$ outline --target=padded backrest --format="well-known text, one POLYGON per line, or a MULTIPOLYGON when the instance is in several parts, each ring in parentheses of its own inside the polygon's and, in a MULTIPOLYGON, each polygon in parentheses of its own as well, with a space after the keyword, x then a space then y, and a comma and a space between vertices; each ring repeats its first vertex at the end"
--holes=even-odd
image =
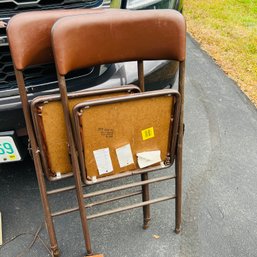
POLYGON ((185 21, 183 17, 179 12, 172 10, 155 10, 133 11, 122 11, 115 12, 115 15, 107 12, 102 14, 70 16, 61 19, 56 22, 52 29, 52 45, 54 52, 57 69, 60 75, 65 75, 70 71, 81 68, 106 63, 110 63, 122 61, 141 60, 171 59, 181 61, 185 61, 185 21))
POLYGON ((17 70, 22 70, 29 66, 38 64, 47 63, 53 62, 53 57, 51 45, 51 29, 56 20, 62 17, 69 15, 87 14, 96 13, 106 12, 107 9, 72 9, 68 10, 60 10, 38 11, 29 12, 23 13, 16 15, 12 18, 8 24, 7 30, 8 38, 13 60, 15 66, 17 70))

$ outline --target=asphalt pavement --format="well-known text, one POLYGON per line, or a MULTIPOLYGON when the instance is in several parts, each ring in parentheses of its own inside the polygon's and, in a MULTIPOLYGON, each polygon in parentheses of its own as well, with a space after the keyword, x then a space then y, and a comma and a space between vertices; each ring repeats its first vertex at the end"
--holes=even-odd
MULTIPOLYGON (((188 36, 187 43, 185 117, 186 130, 184 143, 183 180, 183 213, 182 230, 179 235, 175 235, 174 201, 161 203, 151 207, 151 224, 148 230, 142 230, 142 209, 137 209, 89 221, 93 248, 96 252, 104 253, 106 257, 236 257, 252 257, 257 256, 257 115, 256 109, 232 80, 228 78, 209 56, 200 49, 198 44, 188 36)), ((51 256, 44 245, 49 245, 46 231, 43 224, 42 210, 36 178, 32 162, 28 160, 24 162, 0 166, 0 208, 3 218, 3 239, 6 244, 0 248, 0 257, 42 257, 51 256), (38 230, 40 237, 34 238, 38 230)), ((85 251, 78 212, 55 219, 55 223, 59 245, 63 257, 73 257, 82 256, 85 251)), ((52 209, 58 209, 75 201, 74 194, 69 194, 64 197, 58 197, 53 200, 52 209)), ((151 191, 156 195, 174 190, 174 185, 165 182, 161 189, 155 185, 151 185, 151 191)), ((171 169, 163 172, 175 172, 171 169)), ((133 199, 125 201, 132 203, 133 199)), ((105 206, 96 209, 103 210, 105 206)))

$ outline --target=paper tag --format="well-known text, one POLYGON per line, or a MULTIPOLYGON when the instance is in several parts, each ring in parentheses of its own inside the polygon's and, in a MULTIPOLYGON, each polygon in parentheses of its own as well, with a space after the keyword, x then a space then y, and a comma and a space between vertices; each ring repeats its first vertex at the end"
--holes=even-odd
POLYGON ((160 150, 155 150, 157 151, 149 151, 138 153, 137 154, 138 160, 138 164, 140 168, 144 168, 157 163, 161 162, 161 154, 160 150))
POLYGON ((133 158, 133 157, 130 144, 126 144, 128 145, 125 145, 121 147, 116 149, 117 159, 118 157, 119 164, 121 168, 129 165, 134 163, 133 158))
POLYGON ((113 171, 113 167, 111 159, 110 154, 109 148, 103 148, 105 149, 100 149, 93 151, 93 152, 96 162, 99 174, 100 175, 106 174, 111 172, 113 171))
POLYGON ((148 128, 144 130, 141 131, 143 141, 144 140, 146 140, 154 137, 155 136, 154 133, 154 129, 155 128, 152 127, 148 128))

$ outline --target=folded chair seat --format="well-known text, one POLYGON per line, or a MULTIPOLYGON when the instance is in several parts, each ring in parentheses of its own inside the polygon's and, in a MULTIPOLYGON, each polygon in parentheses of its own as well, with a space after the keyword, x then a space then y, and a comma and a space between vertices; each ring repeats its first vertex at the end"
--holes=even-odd
MULTIPOLYGON (((36 132, 41 153, 45 155, 44 160, 45 160, 44 169, 49 179, 54 180, 72 175, 72 167, 69 154, 68 139, 65 127, 65 123, 61 100, 59 95, 52 96, 41 96, 34 99, 31 104, 31 109, 35 126, 36 132)), ((79 103, 88 100, 110 97, 139 92, 139 88, 131 85, 132 86, 126 86, 105 90, 88 91, 79 93, 73 93, 69 95, 69 110, 71 114, 74 106, 79 103)))

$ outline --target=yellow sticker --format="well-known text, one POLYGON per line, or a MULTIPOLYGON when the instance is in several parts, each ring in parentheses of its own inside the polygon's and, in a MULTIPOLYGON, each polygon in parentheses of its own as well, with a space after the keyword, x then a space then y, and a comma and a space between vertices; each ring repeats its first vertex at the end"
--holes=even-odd
POLYGON ((142 135, 142 139, 145 140, 149 139, 154 137, 154 129, 155 128, 151 127, 149 128, 148 128, 144 130, 141 131, 142 135))
POLYGON ((10 160, 16 160, 16 155, 12 154, 8 156, 10 160))

